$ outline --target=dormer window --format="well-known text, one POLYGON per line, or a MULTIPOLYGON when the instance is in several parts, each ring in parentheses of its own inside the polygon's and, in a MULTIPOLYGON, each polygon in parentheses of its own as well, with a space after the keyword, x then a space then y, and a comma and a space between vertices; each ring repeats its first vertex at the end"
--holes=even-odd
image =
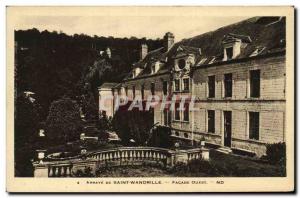
POLYGON ((158 61, 154 63, 151 67, 151 74, 154 74, 159 70, 160 62, 158 61))
POLYGON ((135 68, 133 71, 132 77, 134 78, 138 76, 142 70, 142 69, 138 67, 139 68, 135 68))
POLYGON ((242 49, 243 47, 244 49, 247 44, 252 42, 251 38, 249 36, 234 34, 230 33, 230 34, 224 36, 224 38, 222 42, 224 50, 223 62, 224 61, 226 61, 231 60, 237 58, 240 54, 242 49))
POLYGON ((151 74, 154 74, 155 72, 155 65, 152 65, 151 68, 151 74))
POLYGON ((233 47, 229 47, 224 50, 226 50, 227 60, 231 60, 233 57, 233 47))

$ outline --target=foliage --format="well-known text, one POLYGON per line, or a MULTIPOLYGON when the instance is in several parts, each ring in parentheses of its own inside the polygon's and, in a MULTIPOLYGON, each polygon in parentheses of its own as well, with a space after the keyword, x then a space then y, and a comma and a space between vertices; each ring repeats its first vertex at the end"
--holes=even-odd
POLYGON ((52 103, 49 112, 46 122, 47 139, 58 142, 65 142, 73 140, 78 139, 80 132, 82 128, 82 122, 80 118, 79 106, 77 105, 76 101, 69 99, 71 98, 64 97, 61 99, 57 100, 52 103))
POLYGON ((156 49, 162 46, 162 40, 158 40, 130 38, 122 38, 90 36, 82 34, 67 35, 62 32, 59 33, 55 31, 51 32, 46 30, 41 32, 34 28, 27 30, 21 30, 15 31, 15 40, 17 45, 16 54, 16 65, 15 82, 18 94, 28 89, 40 97, 40 102, 43 111, 42 118, 46 118, 51 103, 66 94, 73 99, 82 94, 85 83, 90 83, 91 90, 95 96, 97 92, 97 87, 105 81, 120 81, 131 69, 131 64, 139 60, 139 48, 142 43, 147 43, 149 50, 156 49), (108 46, 112 52, 112 58, 100 56, 99 52, 105 50, 108 46))
POLYGON ((279 142, 281 143, 268 144, 266 147, 267 148, 266 152, 266 156, 267 160, 273 164, 277 164, 283 162, 285 162, 286 156, 286 145, 287 144, 279 142))
POLYGON ((92 120, 97 120, 98 118, 98 110, 94 95, 90 92, 85 96, 83 96, 83 100, 82 109, 84 116, 85 114, 85 119, 89 121, 92 120))
POLYGON ((263 177, 270 176, 268 177, 281 176, 285 176, 285 172, 282 171, 282 167, 279 165, 272 165, 263 163, 262 161, 256 162, 251 159, 243 159, 242 157, 229 155, 225 154, 219 153, 213 150, 210 150, 210 160, 208 161, 197 159, 191 160, 188 164, 180 163, 176 164, 172 169, 168 170, 169 173, 177 176, 194 177, 263 177))
POLYGON ((15 147, 14 145, 15 151, 15 175, 19 177, 32 176, 33 169, 30 160, 33 159, 35 151, 39 145, 37 140, 36 142, 39 126, 39 122, 41 121, 40 112, 40 106, 36 100, 33 102, 26 97, 21 93, 16 99, 15 104, 16 102, 15 109, 15 118, 14 139, 15 147))
POLYGON ((161 126, 157 126, 153 131, 152 129, 152 133, 149 140, 147 145, 157 147, 167 148, 171 148, 174 145, 170 135, 171 135, 171 131, 169 127, 161 126))
POLYGON ((97 124, 97 128, 102 131, 111 130, 112 128, 112 118, 109 118, 105 115, 103 115, 99 120, 97 124))
POLYGON ((88 167, 84 167, 86 168, 83 170, 80 169, 75 172, 74 175, 76 177, 95 177, 95 176, 92 171, 92 168, 88 167))
POLYGON ((123 106, 119 108, 119 109, 115 114, 112 121, 113 128, 121 139, 123 144, 125 145, 130 144, 129 140, 134 139, 137 145, 144 145, 147 140, 148 140, 150 132, 150 130, 153 125, 153 114, 154 112, 152 110, 148 111, 140 111, 136 108, 134 108, 130 111, 127 110, 129 106, 123 106))
POLYGON ((286 145, 287 144, 279 142, 281 143, 268 144, 267 147, 266 153, 266 157, 269 162, 273 164, 278 164, 280 167, 280 173, 283 175, 287 174, 286 173, 286 145))
POLYGON ((41 121, 40 114, 40 106, 37 101, 33 102, 32 103, 29 99, 23 95, 19 95, 21 96, 18 96, 16 101, 15 118, 15 142, 16 146, 22 146, 27 143, 31 143, 34 141, 34 137, 36 137, 38 133, 39 123, 41 121))

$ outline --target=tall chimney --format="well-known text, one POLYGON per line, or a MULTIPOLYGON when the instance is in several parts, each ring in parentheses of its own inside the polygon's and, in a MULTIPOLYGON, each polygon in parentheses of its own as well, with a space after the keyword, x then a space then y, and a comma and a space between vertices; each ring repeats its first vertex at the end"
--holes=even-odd
POLYGON ((140 54, 140 59, 143 60, 146 56, 148 52, 148 48, 147 44, 143 44, 141 45, 140 54))
POLYGON ((106 55, 109 57, 107 58, 111 58, 111 51, 109 47, 107 47, 106 51, 106 55))
POLYGON ((173 33, 169 32, 167 32, 164 37, 164 46, 167 52, 173 45, 174 43, 174 37, 173 33))

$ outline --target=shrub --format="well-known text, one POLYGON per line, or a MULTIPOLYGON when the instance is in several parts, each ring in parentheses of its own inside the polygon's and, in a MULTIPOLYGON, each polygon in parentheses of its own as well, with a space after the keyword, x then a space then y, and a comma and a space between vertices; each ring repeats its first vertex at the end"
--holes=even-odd
POLYGON ((286 158, 286 144, 284 143, 278 142, 280 143, 269 144, 265 147, 267 148, 266 153, 266 158, 270 163, 275 164, 285 164, 286 158))
POLYGON ((84 167, 86 168, 83 170, 77 170, 74 175, 76 177, 95 177, 95 176, 92 172, 92 168, 88 167, 84 167))

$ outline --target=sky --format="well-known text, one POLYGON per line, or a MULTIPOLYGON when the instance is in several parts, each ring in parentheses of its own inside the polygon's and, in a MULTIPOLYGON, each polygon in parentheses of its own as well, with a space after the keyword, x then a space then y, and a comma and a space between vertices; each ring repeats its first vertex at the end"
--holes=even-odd
POLYGON ((88 16, 25 16, 18 19, 16 30, 24 30, 32 28, 36 28, 42 31, 47 29, 49 31, 61 31, 69 35, 78 34, 86 34, 92 36, 96 35, 108 37, 109 36, 117 37, 121 38, 134 36, 140 38, 144 37, 151 39, 162 38, 165 33, 169 31, 175 35, 175 41, 179 41, 185 38, 189 38, 206 32, 215 30, 221 27, 247 19, 250 16, 237 17, 233 16, 219 17, 211 17, 207 16, 203 17, 187 16, 134 16, 88 16))

